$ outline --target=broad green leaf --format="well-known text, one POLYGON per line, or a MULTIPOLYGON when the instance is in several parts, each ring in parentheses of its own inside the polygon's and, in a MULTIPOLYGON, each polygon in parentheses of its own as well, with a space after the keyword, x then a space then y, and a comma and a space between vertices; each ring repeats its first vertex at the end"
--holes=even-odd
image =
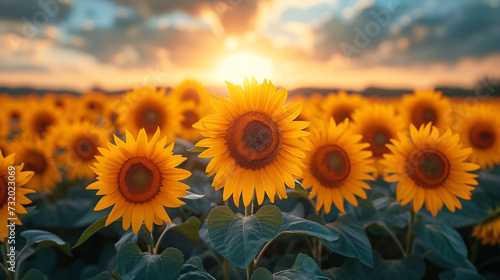
POLYGON ((348 258, 341 267, 333 267, 323 271, 328 278, 336 280, 362 280, 366 278, 363 271, 363 267, 361 263, 356 259, 352 258, 348 258))
POLYGON ((292 280, 293 279, 302 279, 307 280, 305 279, 318 280, 326 280, 328 279, 325 275, 317 265, 314 260, 305 254, 300 253, 297 257, 293 266, 289 269, 275 273, 274 275, 274 279, 284 279, 282 280, 288 279, 292 280))
POLYGON ((117 270, 121 277, 125 280, 160 279, 177 279, 177 275, 181 268, 183 263, 183 256, 181 252, 174 248, 168 248, 159 255, 154 255, 142 252, 136 243, 127 243, 121 247, 117 255, 117 270))
POLYGON ((139 235, 133 233, 132 229, 127 230, 114 245, 116 251, 118 252, 121 247, 125 244, 130 242, 135 243, 137 243, 139 235))
POLYGON ((201 259, 198 257, 192 257, 183 265, 181 270, 179 274, 179 280, 189 280, 193 279, 200 280, 215 280, 215 278, 210 275, 204 268, 201 259))
POLYGON ((190 149, 187 149, 187 151, 196 153, 200 153, 205 151, 210 148, 207 147, 194 147, 190 149))
POLYGON ((500 184, 500 176, 497 174, 500 174, 500 167, 495 165, 495 169, 493 171, 483 170, 479 171, 479 176, 476 180, 478 181, 480 187, 490 194, 494 195, 497 199, 500 198, 500 188, 498 187, 500 184))
POLYGON ((268 270, 262 267, 258 267, 260 268, 255 269, 252 274, 251 276, 251 280, 273 280, 275 279, 272 273, 268 270))
POLYGON ((476 272, 469 270, 461 268, 453 268, 455 269, 448 270, 439 274, 439 279, 442 280, 486 280, 486 278, 476 272))
POLYGON ((20 233, 20 235, 26 239, 26 245, 24 246, 30 247, 38 243, 37 251, 44 248, 55 246, 56 247, 67 255, 72 257, 72 254, 69 245, 58 236, 50 232, 45 231, 41 230, 27 230, 20 233))
POLYGON ((207 222, 207 226, 210 239, 219 253, 240 268, 246 268, 257 255, 266 242, 270 241, 278 234, 283 222, 283 216, 281 211, 275 206, 265 206, 258 210, 255 215, 244 217, 240 217, 234 214, 230 208, 224 206, 220 206, 213 209, 210 213, 207 222))
POLYGON ((46 278, 43 274, 42 272, 37 269, 31 268, 33 269, 28 270, 24 275, 22 279, 23 280, 45 280, 46 278))
POLYGON ((72 248, 75 248, 82 244, 84 242, 94 234, 103 228, 104 228, 106 222, 107 216, 96 221, 85 230, 77 242, 72 248))
POLYGON ((411 255, 401 260, 381 260, 381 256, 375 263, 375 266, 369 275, 367 275, 367 279, 397 279, 414 280, 418 280, 422 279, 425 274, 426 268, 425 263, 420 256, 411 255))
POLYGON ((303 195, 307 196, 311 193, 306 189, 304 188, 300 181, 296 180, 294 180, 295 182, 295 190, 303 195))
POLYGON ((187 237, 191 240, 197 243, 201 243, 199 235, 199 229, 201 225, 201 224, 200 220, 196 217, 192 216, 185 221, 181 224, 172 227, 172 230, 175 230, 181 233, 187 237))
POLYGON ((334 241, 339 239, 339 235, 332 230, 314 221, 308 220, 291 215, 287 213, 283 213, 283 224, 280 230, 280 234, 286 233, 307 235, 315 237, 320 238, 327 241, 334 241))
POLYGON ((109 273, 109 272, 105 271, 100 273, 93 279, 96 280, 114 280, 113 276, 109 273))
POLYGON ((431 224, 427 224, 419 215, 413 229, 413 230, 417 237, 421 240, 450 263, 454 265, 459 266, 463 264, 467 257, 467 248, 460 234, 456 230, 451 227, 447 221, 443 221, 441 225, 431 224))
POLYGON ((338 218, 336 222, 325 225, 340 235, 340 239, 333 242, 322 241, 324 245, 331 250, 336 253, 344 256, 357 258, 364 264, 368 266, 373 266, 373 254, 370 242, 362 225, 358 222, 354 216, 348 214, 338 218))

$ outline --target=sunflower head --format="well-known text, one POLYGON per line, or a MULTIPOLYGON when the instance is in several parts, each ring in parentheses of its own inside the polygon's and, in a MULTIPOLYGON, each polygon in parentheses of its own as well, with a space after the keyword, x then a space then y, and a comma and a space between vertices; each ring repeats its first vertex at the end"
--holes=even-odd
POLYGON ((182 82, 173 90, 172 95, 177 97, 180 101, 185 102, 190 101, 194 102, 198 106, 206 106, 208 103, 208 96, 207 92, 205 88, 201 83, 196 80, 192 79, 187 79, 182 82))
POLYGON ((420 126, 418 130, 411 124, 410 129, 410 138, 400 133, 398 140, 392 140, 388 147, 392 153, 384 155, 384 159, 380 162, 386 166, 385 172, 391 174, 384 179, 391 182, 398 182, 396 190, 396 197, 398 201, 402 201, 402 205, 406 205, 413 199, 413 208, 416 213, 425 204, 426 208, 434 217, 443 208, 443 202, 452 213, 457 208, 461 209, 461 203, 457 198, 469 200, 474 186, 479 183, 474 179, 478 176, 469 172, 480 168, 476 164, 465 162, 472 152, 471 148, 462 148, 462 144, 459 144, 459 134, 453 134, 449 128, 442 136, 438 129, 430 124, 420 126))
POLYGON ((201 130, 201 134, 207 138, 198 142, 196 146, 209 148, 198 156, 212 158, 207 168, 208 177, 216 174, 213 181, 213 186, 218 190, 224 186, 223 199, 227 200, 232 194, 234 202, 238 206, 241 195, 245 206, 250 205, 255 191, 259 205, 263 203, 265 193, 273 203, 276 192, 279 198, 287 198, 285 185, 291 188, 295 187, 294 176, 301 176, 302 172, 298 166, 302 166, 301 158, 306 157, 303 151, 309 148, 299 139, 310 134, 302 130, 308 126, 310 122, 298 121, 293 120, 301 113, 302 103, 291 104, 283 107, 288 92, 284 89, 276 90, 273 84, 266 80, 260 85, 253 76, 251 81, 245 77, 243 88, 227 82, 230 99, 217 96, 210 100, 214 113, 201 119, 194 127, 201 130))
POLYGON ((47 193, 51 191, 61 179, 60 172, 56 165, 55 161, 53 157, 54 151, 54 145, 33 135, 25 134, 14 138, 14 140, 8 144, 8 151, 16 154, 16 164, 24 163, 24 169, 28 171, 33 171, 34 173, 33 177, 26 186, 38 191, 47 193))
POLYGON ((338 123, 342 122, 346 119, 352 120, 352 115, 356 109, 362 108, 368 103, 361 95, 353 93, 354 94, 348 94, 342 91, 336 94, 332 93, 327 96, 321 106, 323 113, 323 119, 328 119, 331 117, 338 123))
POLYGON ((490 210, 488 214, 479 225, 473 228, 472 236, 480 239, 482 244, 485 245, 491 244, 490 245, 500 244, 500 207, 498 207, 494 210, 490 210))
POLYGON ((401 118, 397 115, 393 106, 378 104, 377 103, 366 106, 361 110, 356 110, 353 114, 353 122, 352 129, 354 133, 362 135, 363 137, 362 141, 370 144, 369 149, 372 152, 376 169, 377 169, 376 176, 382 173, 383 167, 379 162, 383 157, 383 154, 391 152, 386 146, 390 141, 390 139, 397 138, 397 133, 405 133, 406 127, 401 118))
POLYGON ((404 95, 401 101, 400 110, 399 112, 407 125, 412 124, 416 127, 420 127, 421 125, 431 123, 440 129, 445 129, 449 124, 452 118, 451 111, 451 104, 448 98, 442 96, 442 92, 431 90, 417 90, 412 94, 404 95))
POLYGON ((460 134, 460 138, 464 146, 472 148, 473 152, 470 157, 471 161, 478 164, 483 168, 488 167, 492 168, 496 164, 500 163, 500 120, 497 116, 497 106, 481 104, 480 105, 470 110, 463 110, 457 113, 462 115, 461 121, 457 126, 455 130, 460 134))
POLYGON ((123 216, 122 225, 125 231, 132 225, 133 232, 137 233, 143 222, 151 232, 153 223, 160 225, 165 221, 172 222, 164 207, 178 207, 184 204, 179 198, 185 197, 188 186, 180 182, 190 176, 190 172, 176 167, 186 159, 179 155, 172 155, 173 144, 165 148, 167 141, 166 137, 161 138, 160 128, 148 142, 145 129, 141 129, 136 140, 128 130, 126 130, 126 142, 114 135, 115 145, 108 143, 108 148, 97 148, 103 156, 96 156, 97 161, 91 169, 98 175, 97 181, 88 186, 87 189, 98 190, 97 195, 104 195, 95 207, 96 211, 114 206, 106 222, 106 226, 123 216))
POLYGON ((63 115, 61 111, 57 108, 50 102, 47 100, 40 102, 32 102, 28 104, 29 109, 25 111, 25 116, 23 117, 22 130, 26 133, 34 136, 41 137, 45 137, 50 128, 55 126, 63 120, 63 115))
POLYGON ((18 225, 23 225, 14 213, 14 215, 10 214, 12 207, 15 209, 14 212, 20 214, 25 214, 27 212, 23 205, 31 203, 31 200, 24 195, 35 192, 34 190, 25 188, 22 187, 33 177, 34 173, 30 171, 23 171, 24 164, 15 165, 14 154, 4 157, 2 152, 0 149, 0 242, 3 242, 8 235, 7 218, 16 218, 15 223, 18 225), (8 191, 10 186, 9 182, 15 182, 15 193, 14 197, 15 201, 15 207, 8 203, 9 192, 8 191), (14 181, 10 181, 11 175, 9 172, 15 171, 14 181), (10 166, 15 169, 11 171, 10 166))
POLYGON ((364 199, 367 198, 364 189, 370 189, 370 186, 362 180, 373 180, 373 178, 369 173, 375 172, 375 168, 371 166, 373 161, 371 158, 372 152, 365 149, 370 146, 366 143, 361 143, 362 136, 358 134, 354 134, 349 128, 349 120, 347 119, 337 125, 332 117, 329 122, 323 121, 316 122, 310 129, 312 134, 310 138, 306 142, 311 151, 306 151, 306 157, 303 161, 303 185, 307 188, 312 187, 310 198, 317 197, 316 210, 318 211, 323 207, 326 213, 329 213, 333 204, 341 211, 345 214, 344 203, 344 198, 354 206, 358 205, 355 195, 364 199))
POLYGON ((118 117, 117 122, 123 134, 127 128, 133 134, 138 134, 139 130, 144 128, 149 137, 154 135, 159 127, 169 141, 174 141, 177 132, 179 128, 182 117, 178 103, 175 98, 165 96, 165 89, 159 90, 152 87, 146 87, 144 88, 136 88, 132 91, 127 93, 123 98, 117 110, 118 117))

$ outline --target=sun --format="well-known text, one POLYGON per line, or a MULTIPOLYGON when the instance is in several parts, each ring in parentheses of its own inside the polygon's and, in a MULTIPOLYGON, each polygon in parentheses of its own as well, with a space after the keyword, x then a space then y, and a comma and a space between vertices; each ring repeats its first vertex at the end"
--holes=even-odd
POLYGON ((260 57, 250 53, 245 52, 241 52, 227 57, 220 62, 218 69, 216 73, 218 79, 220 79, 234 83, 241 81, 245 76, 254 76, 258 80, 264 80, 262 79, 273 77, 272 72, 272 64, 271 60, 266 58, 260 57))

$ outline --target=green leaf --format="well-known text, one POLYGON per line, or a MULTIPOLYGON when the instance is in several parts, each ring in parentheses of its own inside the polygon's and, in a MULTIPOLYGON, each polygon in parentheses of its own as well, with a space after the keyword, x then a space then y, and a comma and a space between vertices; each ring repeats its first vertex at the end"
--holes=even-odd
POLYGON ((274 280, 274 277, 272 273, 268 270, 262 267, 258 267, 260 268, 255 269, 252 274, 251 276, 251 280, 274 280))
POLYGON ((422 279, 425 274, 426 268, 425 262, 423 261, 421 257, 415 255, 411 255, 401 260, 382 260, 381 257, 375 262, 375 266, 370 275, 368 275, 367 279, 397 279, 418 280, 422 279))
POLYGON ((294 179, 295 183, 295 190, 303 195, 307 196, 311 193, 306 189, 304 188, 300 181, 294 179))
POLYGON ((323 271, 328 278, 332 279, 363 280, 366 278, 363 271, 363 267, 361 263, 356 259, 352 258, 348 258, 341 267, 333 267, 323 271))
POLYGON ((265 206, 259 209, 255 215, 244 217, 240 217, 234 214, 230 208, 224 206, 220 206, 213 209, 210 213, 207 222, 207 226, 210 239, 219 253, 240 268, 246 268, 259 252, 266 242, 270 241, 278 234, 283 222, 283 214, 276 206, 265 206))
POLYGON ((469 270, 461 268, 453 268, 455 269, 448 270, 439 274, 439 279, 442 280, 485 280, 487 279, 476 272, 469 270))
POLYGON ((466 261, 467 255, 467 248, 460 234, 456 230, 451 227, 447 221, 443 221, 441 225, 431 224, 426 224, 422 218, 419 215, 415 224, 413 230, 417 237, 441 256, 450 263, 456 266, 460 266, 466 261))
POLYGON ((283 271, 278 272, 274 274, 274 279, 305 279, 318 280, 329 279, 325 275, 317 265, 314 260, 305 254, 299 253, 295 261, 294 265, 290 269, 283 271))
POLYGON ((179 274, 179 280, 188 280, 192 279, 201 280, 215 280, 215 278, 210 275, 204 268, 201 259, 198 257, 192 257, 183 265, 181 270, 179 274))
POLYGON ((77 242, 72 248, 76 248, 77 247, 83 243, 94 234, 103 228, 104 228, 106 222, 107 216, 96 221, 85 230, 77 242))
POLYGON ((154 255, 142 252, 136 243, 127 243, 121 247, 117 255, 117 270, 121 277, 125 280, 160 279, 177 279, 177 275, 181 268, 183 263, 183 256, 181 252, 174 248, 168 248, 159 255, 154 255))
POLYGON ((199 229, 201 225, 201 224, 200 220, 196 217, 192 216, 182 223, 182 224, 172 227, 172 230, 175 230, 181 233, 187 237, 191 240, 197 243, 201 243, 199 235, 199 229))
POLYGON ((72 254, 69 245, 58 236, 52 233, 46 231, 40 230, 25 230, 20 235, 26 239, 26 245, 24 246, 30 247, 38 243, 37 251, 45 248, 55 246, 67 255, 72 257, 72 254))
POLYGON ((93 279, 96 280, 114 280, 113 276, 107 271, 105 271, 100 273, 93 279))
POLYGON ((498 187, 500 184, 500 176, 497 174, 500 174, 500 167, 497 165, 494 170, 490 171, 485 169, 479 171, 479 176, 476 180, 478 181, 480 187, 497 198, 500 198, 500 188, 498 187))
POLYGON ((316 222, 308 220, 291 215, 287 213, 283 213, 283 224, 280 230, 280 234, 285 233, 299 234, 306 235, 319 238, 328 241, 334 241, 339 239, 339 235, 335 232, 328 228, 316 222))
POLYGON ((349 214, 339 217, 335 222, 327 224, 326 226, 338 233, 340 236, 339 240, 332 242, 323 241, 324 245, 331 250, 336 253, 344 256, 357 258, 364 264, 371 267, 373 266, 373 254, 370 242, 362 225, 358 222, 354 216, 349 214))
POLYGON ((190 149, 187 149, 187 151, 192 152, 200 153, 205 151, 209 149, 209 147, 194 147, 190 149))
POLYGON ((21 279, 24 280, 45 280, 46 278, 40 270, 32 268, 25 273, 23 278, 21 279))

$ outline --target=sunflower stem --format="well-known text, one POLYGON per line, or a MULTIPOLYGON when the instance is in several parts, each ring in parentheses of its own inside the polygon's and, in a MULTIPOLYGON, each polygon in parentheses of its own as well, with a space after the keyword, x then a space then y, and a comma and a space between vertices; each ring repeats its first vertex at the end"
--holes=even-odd
POLYGON ((423 256, 422 254, 422 259, 425 259, 426 258, 435 252, 432 248, 431 250, 427 251, 423 256))
POLYGON ((165 227, 157 241, 155 246, 154 249, 153 254, 158 254, 158 251, 160 247, 161 242, 166 233, 171 227, 169 223, 165 223, 165 227))
MULTIPOLYGON (((7 244, 8 243, 4 242, 2 244, 2 249, 4 253, 3 255, 4 257, 4 262, 5 266, 1 264, 0 263, 0 267, 1 267, 6 279, 15 279, 13 278, 12 277, 12 273, 6 268, 8 267, 7 262, 7 255, 8 251, 7 244)), ((16 261, 16 267, 17 265, 17 259, 16 261)), ((15 275, 14 276, 15 278, 15 275)))
MULTIPOLYGON (((245 207, 245 217, 247 217, 253 215, 253 198, 249 205, 245 207)), ((249 265, 247 269, 247 279, 250 280, 251 278, 251 276, 255 268, 254 263, 255 260, 252 260, 249 265)))
POLYGON ((407 255, 405 250, 402 245, 400 241, 394 233, 389 229, 385 223, 386 222, 383 222, 379 224, 383 229, 387 231, 396 244, 400 251, 403 257, 406 257, 407 255))
POLYGON ((412 208, 411 210, 410 208, 410 213, 409 224, 407 233, 406 244, 406 256, 411 255, 412 251, 413 243, 414 239, 414 235, 412 229, 414 222, 415 224, 416 219, 416 215, 412 208))
POLYGON ((229 262, 225 257, 223 260, 222 270, 222 274, 223 280, 230 280, 229 267, 229 262))

